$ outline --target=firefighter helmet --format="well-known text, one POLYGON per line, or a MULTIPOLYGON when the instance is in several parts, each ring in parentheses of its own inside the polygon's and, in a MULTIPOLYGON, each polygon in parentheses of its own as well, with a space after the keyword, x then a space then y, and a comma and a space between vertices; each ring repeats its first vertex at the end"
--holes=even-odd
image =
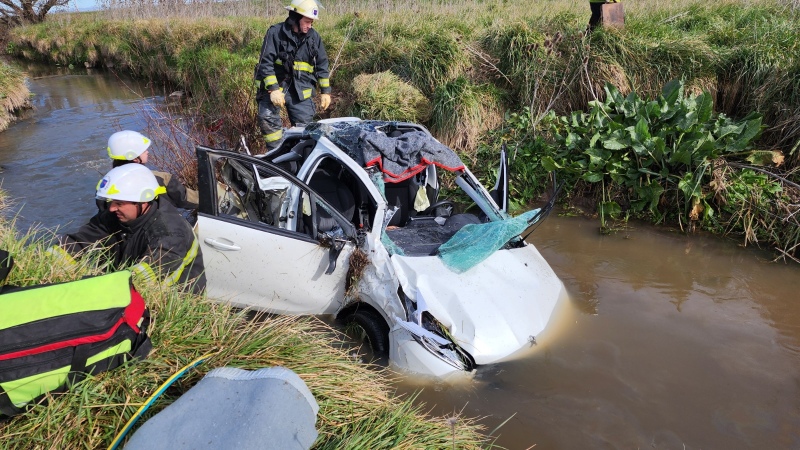
POLYGON ((319 11, 323 6, 314 0, 292 0, 291 4, 285 7, 287 10, 296 12, 305 17, 315 20, 317 20, 319 16, 319 11))
POLYGON ((131 161, 138 157, 148 149, 151 144, 150 139, 135 131, 127 130, 114 133, 109 137, 107 150, 110 158, 114 160, 131 161))
POLYGON ((127 164, 111 169, 100 181, 97 186, 96 195, 97 198, 109 201, 117 200, 121 201, 140 202, 149 202, 153 200, 160 194, 166 193, 166 189, 162 186, 160 186, 156 178, 148 168, 140 164, 127 164))

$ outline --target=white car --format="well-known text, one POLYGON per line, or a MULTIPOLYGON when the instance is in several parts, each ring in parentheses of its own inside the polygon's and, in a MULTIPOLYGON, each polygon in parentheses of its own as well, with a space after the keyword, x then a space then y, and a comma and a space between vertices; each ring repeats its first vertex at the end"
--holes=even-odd
POLYGON ((479 183, 454 152, 437 141, 424 127, 415 124, 342 118, 326 120, 286 130, 282 146, 261 156, 197 147, 200 202, 196 230, 201 243, 206 271, 208 296, 212 299, 278 314, 333 314, 343 323, 354 322, 362 327, 373 351, 408 371, 440 377, 457 372, 472 372, 477 366, 497 362, 535 343, 535 337, 545 329, 559 301, 566 296, 563 284, 533 245, 525 242, 519 234, 501 240, 499 249, 487 248, 486 225, 511 223, 505 211, 507 178, 503 163, 492 195, 479 183), (466 212, 457 214, 454 202, 440 199, 437 169, 452 171, 455 182, 474 203, 466 212), (442 246, 458 233, 463 248, 445 252, 442 246))

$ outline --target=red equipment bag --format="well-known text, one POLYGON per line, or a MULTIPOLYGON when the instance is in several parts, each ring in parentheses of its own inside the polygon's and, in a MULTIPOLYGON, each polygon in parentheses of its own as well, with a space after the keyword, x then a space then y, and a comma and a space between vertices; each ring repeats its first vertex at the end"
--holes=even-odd
POLYGON ((84 378, 86 374, 93 374, 112 369, 131 359, 146 357, 152 346, 146 331, 149 324, 149 313, 142 298, 132 285, 130 271, 122 271, 71 282, 6 290, 0 296, 0 415, 12 416, 24 412, 26 405, 39 401, 49 392, 64 392, 72 384, 84 378))

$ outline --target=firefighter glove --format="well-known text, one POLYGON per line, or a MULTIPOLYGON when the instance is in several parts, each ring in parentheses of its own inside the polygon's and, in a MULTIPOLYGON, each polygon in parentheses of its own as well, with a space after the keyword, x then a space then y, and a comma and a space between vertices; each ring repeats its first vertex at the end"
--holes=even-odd
POLYGON ((322 110, 326 110, 329 107, 331 100, 330 94, 321 94, 320 97, 320 106, 322 110))
POLYGON ((270 100, 276 107, 280 108, 285 106, 285 98, 284 94, 281 89, 277 89, 270 92, 270 100))

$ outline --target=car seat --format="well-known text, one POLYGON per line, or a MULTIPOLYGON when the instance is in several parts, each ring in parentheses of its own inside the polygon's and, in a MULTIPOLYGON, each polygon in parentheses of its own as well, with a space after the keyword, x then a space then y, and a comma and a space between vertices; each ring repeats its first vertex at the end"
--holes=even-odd
POLYGON ((405 226, 409 220, 416 212, 413 207, 415 198, 418 190, 418 186, 413 177, 396 183, 384 183, 386 201, 390 207, 395 206, 398 208, 388 224, 390 226, 405 226))
MULTIPOLYGON (((309 187, 338 211, 349 221, 352 223, 355 210, 355 200, 353 194, 347 186, 336 177, 331 175, 325 171, 317 171, 310 180, 309 187)), ((337 225, 336 220, 323 207, 317 207, 317 227, 319 232, 326 232, 334 229, 337 225)))

